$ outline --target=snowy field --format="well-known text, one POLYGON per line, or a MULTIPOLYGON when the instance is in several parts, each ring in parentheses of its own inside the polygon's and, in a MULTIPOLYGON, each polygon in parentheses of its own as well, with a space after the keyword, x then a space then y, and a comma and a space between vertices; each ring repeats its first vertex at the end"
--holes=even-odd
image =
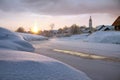
POLYGON ((35 49, 34 48, 34 47, 37 48, 43 47, 42 48, 46 47, 55 50, 55 49, 59 51, 66 50, 68 52, 72 51, 74 54, 74 50, 76 52, 81 52, 86 54, 86 53, 105 56, 107 57, 111 57, 120 58, 120 32, 111 31, 107 32, 96 32, 90 35, 88 34, 74 35, 70 37, 56 38, 52 39, 48 41, 40 41, 43 40, 47 40, 48 38, 41 36, 29 34, 12 32, 6 29, 0 27, 0 80, 19 80, 17 79, 24 80, 68 80, 91 80, 84 72, 80 71, 77 70, 63 63, 48 57, 43 56, 38 54, 32 53, 35 49), (32 44, 27 41, 34 41, 32 44))
POLYGON ((104 32, 106 31, 102 31, 100 32, 96 32, 90 35, 86 34, 76 35, 70 36, 72 37, 67 37, 55 38, 48 41, 42 42, 32 42, 34 46, 34 47, 38 48, 42 46, 42 47, 46 46, 44 47, 49 47, 50 44, 51 47, 49 48, 59 49, 59 51, 61 50, 65 50, 71 52, 69 51, 76 52, 85 53, 90 54, 108 57, 119 58, 120 58, 120 32, 114 31, 110 31, 104 32), (36 44, 41 44, 41 46, 40 46, 36 44), (47 44, 44 44, 45 43, 47 44))
POLYGON ((120 71, 120 44, 118 44, 119 42, 119 36, 120 32, 111 31, 109 32, 97 32, 90 35, 86 34, 78 35, 74 35, 70 37, 64 37, 51 39, 47 41, 37 41, 31 42, 35 48, 35 51, 40 54, 54 58, 66 63, 76 68, 77 69, 84 71, 91 79, 96 80, 120 80, 120 75, 119 77, 120 71), (109 39, 109 43, 107 42, 105 42, 108 37, 109 39), (114 43, 113 44, 114 38, 116 42, 114 43), (77 54, 77 58, 76 56, 77 54))
POLYGON ((115 44, 119 44, 120 46, 120 31, 99 31, 97 32, 96 32, 92 34, 86 38, 86 41, 91 42, 92 42, 95 43, 93 42, 100 43, 104 43, 115 44))
POLYGON ((22 36, 24 40, 31 41, 39 41, 44 40, 48 40, 48 38, 43 36, 31 34, 23 33, 17 33, 22 36))
POLYGON ((53 59, 40 55, 33 53, 20 51, 8 50, 0 50, 0 80, 90 80, 84 73, 76 70, 72 68, 67 65, 53 59))
POLYGON ((63 40, 64 41, 65 40, 69 41, 67 40, 78 41, 76 40, 81 41, 82 41, 94 43, 103 43, 116 44, 120 44, 120 31, 97 31, 99 32, 95 32, 91 34, 92 35, 85 33, 87 34, 73 35, 70 37, 66 37, 58 38, 62 41, 63 40))
POLYGON ((34 49, 32 45, 28 42, 23 39, 30 40, 33 38, 33 35, 29 35, 29 38, 26 39, 26 38, 28 35, 29 34, 25 35, 24 34, 20 35, 16 33, 10 31, 6 29, 0 27, 0 80, 91 80, 86 74, 71 67, 63 63, 48 57, 43 56, 38 54, 32 53, 30 52, 34 51, 34 49))

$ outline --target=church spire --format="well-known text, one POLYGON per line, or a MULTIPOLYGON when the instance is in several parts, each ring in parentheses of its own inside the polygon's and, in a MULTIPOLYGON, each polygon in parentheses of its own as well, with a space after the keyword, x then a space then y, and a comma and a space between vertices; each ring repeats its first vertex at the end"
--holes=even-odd
POLYGON ((89 24, 89 28, 91 34, 92 31, 92 17, 90 15, 89 24))

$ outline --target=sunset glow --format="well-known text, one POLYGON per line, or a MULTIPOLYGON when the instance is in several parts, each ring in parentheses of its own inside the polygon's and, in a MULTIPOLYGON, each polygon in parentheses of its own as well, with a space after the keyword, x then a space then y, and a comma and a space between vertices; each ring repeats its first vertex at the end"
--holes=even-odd
POLYGON ((89 17, 92 16, 93 22, 93 27, 95 27, 101 25, 112 25, 113 21, 120 15, 120 9, 119 5, 120 1, 118 0, 26 0, 17 0, 10 2, 12 1, 6 0, 0 0, 0 26, 2 26, 14 31, 21 26, 22 26, 27 30, 32 28, 32 32, 36 33, 38 32, 38 28, 40 27, 40 30, 50 30, 50 24, 54 23, 55 24, 54 29, 57 29, 62 28, 66 26, 69 27, 74 24, 76 24, 80 26, 84 26, 84 24, 87 28, 89 26, 88 23, 89 17), (33 27, 34 22, 38 21, 39 25, 38 27, 33 27))
POLYGON ((39 26, 35 26, 31 28, 31 32, 35 34, 36 34, 40 31, 38 27, 39 26))

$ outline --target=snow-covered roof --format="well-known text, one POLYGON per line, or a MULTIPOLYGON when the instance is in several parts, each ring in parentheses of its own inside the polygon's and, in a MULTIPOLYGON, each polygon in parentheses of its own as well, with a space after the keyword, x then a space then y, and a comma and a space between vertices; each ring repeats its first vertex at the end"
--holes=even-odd
POLYGON ((114 30, 114 26, 106 25, 100 25, 95 28, 99 31, 105 31, 106 29, 113 30, 114 30))

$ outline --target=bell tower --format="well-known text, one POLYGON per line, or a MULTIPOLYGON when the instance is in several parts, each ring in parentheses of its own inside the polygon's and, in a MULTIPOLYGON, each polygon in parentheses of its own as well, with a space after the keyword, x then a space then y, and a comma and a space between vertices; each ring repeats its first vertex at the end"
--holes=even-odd
POLYGON ((92 25, 92 19, 90 15, 89 24, 89 28, 91 34, 92 32, 92 28, 93 30, 92 25))

